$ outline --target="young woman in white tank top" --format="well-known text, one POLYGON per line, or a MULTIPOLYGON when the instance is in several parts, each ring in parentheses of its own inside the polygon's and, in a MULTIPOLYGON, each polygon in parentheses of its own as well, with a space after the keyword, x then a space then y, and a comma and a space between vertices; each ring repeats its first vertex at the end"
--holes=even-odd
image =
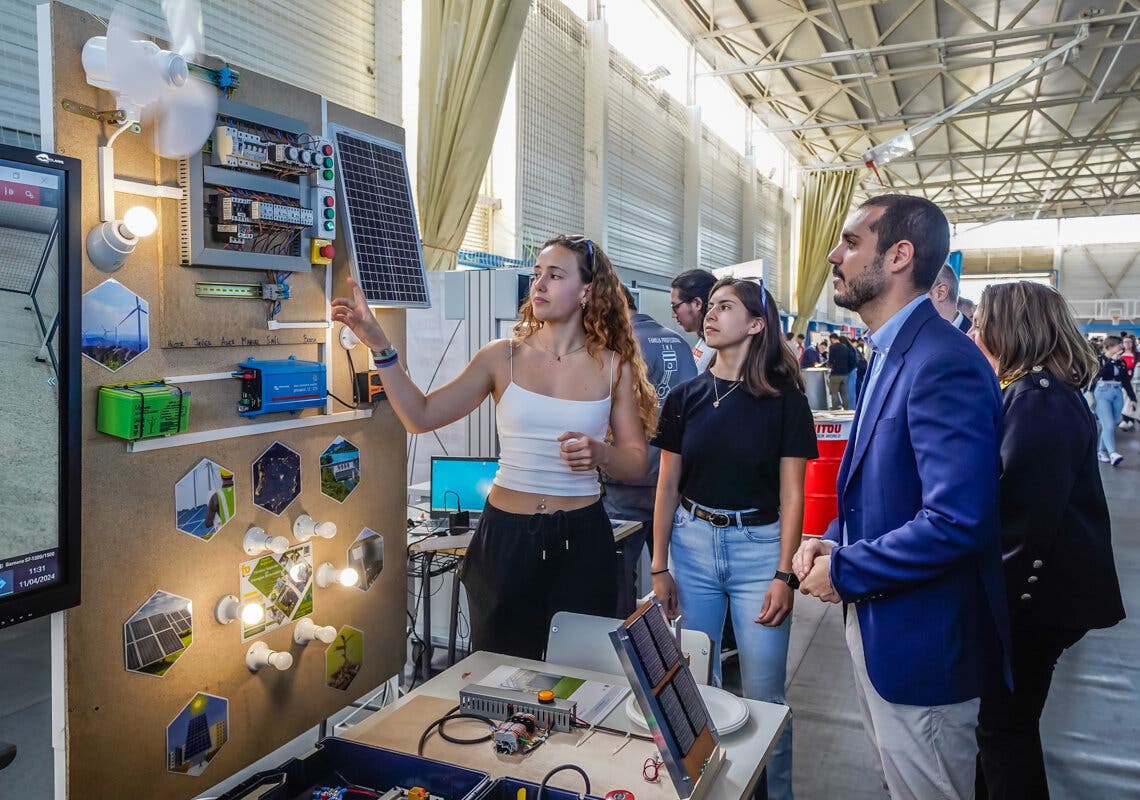
POLYGON ((496 401, 501 454, 499 471, 461 571, 471 610, 471 647, 533 658, 541 657, 551 616, 560 610, 613 616, 617 598, 618 569, 611 527, 600 502, 597 467, 618 479, 639 477, 646 468, 646 438, 656 427, 656 396, 646 377, 617 273, 605 253, 588 238, 560 236, 543 245, 536 260, 530 293, 513 339, 493 341, 481 349, 456 379, 425 396, 398 363, 398 356, 351 277, 352 299, 338 298, 332 301, 332 320, 347 325, 376 353, 386 395, 407 431, 421 433, 445 426, 473 412, 489 394, 496 401))

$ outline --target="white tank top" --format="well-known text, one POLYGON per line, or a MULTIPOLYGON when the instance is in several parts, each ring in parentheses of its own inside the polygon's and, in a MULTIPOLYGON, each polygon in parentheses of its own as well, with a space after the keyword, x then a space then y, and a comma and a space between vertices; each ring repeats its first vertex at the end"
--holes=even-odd
POLYGON ((593 401, 579 401, 556 398, 528 390, 513 382, 513 343, 509 343, 510 353, 510 381, 497 405, 496 416, 500 448, 499 466, 493 484, 517 491, 554 496, 589 496, 599 493, 599 485, 596 471, 573 472, 560 455, 561 443, 556 440, 566 431, 580 431, 596 441, 602 441, 608 431, 612 396, 614 358, 611 358, 609 393, 606 398, 593 401))

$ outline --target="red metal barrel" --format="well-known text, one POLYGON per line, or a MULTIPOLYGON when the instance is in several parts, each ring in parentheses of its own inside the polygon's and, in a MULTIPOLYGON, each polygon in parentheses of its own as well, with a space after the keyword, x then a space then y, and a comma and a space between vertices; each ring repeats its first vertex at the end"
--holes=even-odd
POLYGON ((830 522, 838 516, 836 491, 838 471, 847 445, 854 416, 854 411, 815 411, 814 418, 819 454, 819 458, 807 462, 805 481, 805 495, 803 529, 804 535, 819 536, 825 533, 830 522))

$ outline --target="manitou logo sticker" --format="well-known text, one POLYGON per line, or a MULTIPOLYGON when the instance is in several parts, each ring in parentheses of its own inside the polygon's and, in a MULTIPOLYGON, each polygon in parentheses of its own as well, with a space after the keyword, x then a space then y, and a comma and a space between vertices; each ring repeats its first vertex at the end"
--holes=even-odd
POLYGON ((849 438, 850 422, 817 422, 815 425, 817 440, 845 440, 849 438))
POLYGON ((48 154, 44 153, 40 153, 35 156, 36 161, 46 164, 61 164, 65 163, 61 159, 55 158, 48 154))

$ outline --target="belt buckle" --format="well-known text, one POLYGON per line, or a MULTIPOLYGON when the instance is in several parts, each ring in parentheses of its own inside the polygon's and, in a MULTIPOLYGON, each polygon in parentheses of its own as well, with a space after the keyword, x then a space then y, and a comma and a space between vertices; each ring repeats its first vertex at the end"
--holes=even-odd
POLYGON ((726 528, 731 524, 732 519, 728 514, 720 512, 708 512, 708 520, 714 527, 721 528, 726 528))

